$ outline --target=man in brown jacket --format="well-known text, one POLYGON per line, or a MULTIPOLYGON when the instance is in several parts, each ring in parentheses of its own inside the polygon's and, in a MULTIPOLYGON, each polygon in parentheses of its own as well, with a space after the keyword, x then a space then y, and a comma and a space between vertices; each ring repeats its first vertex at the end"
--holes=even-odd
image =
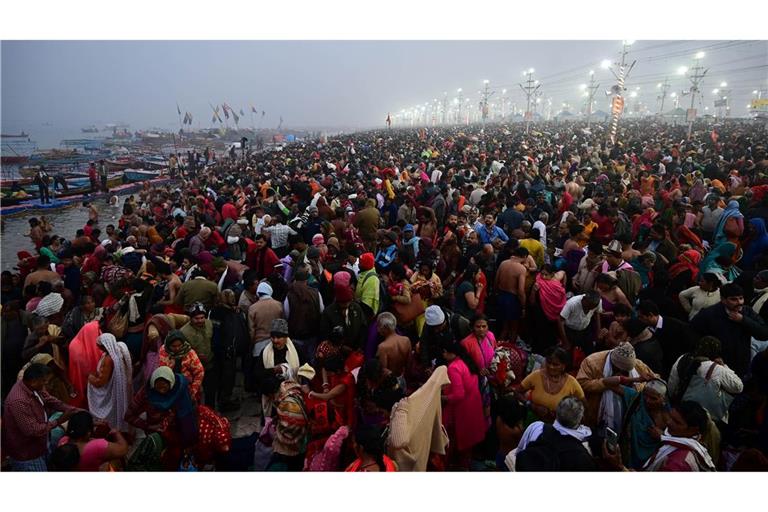
POLYGON ((590 355, 583 360, 576 377, 584 392, 586 404, 586 411, 583 423, 591 428, 598 426, 601 422, 618 433, 623 413, 622 396, 617 392, 621 386, 634 386, 639 392, 646 381, 658 378, 645 363, 636 359, 634 349, 630 343, 624 343, 611 350, 596 352, 590 355))
POLYGON ((369 251, 373 251, 375 247, 377 232, 380 225, 380 212, 375 206, 375 200, 369 199, 366 204, 365 208, 358 212, 355 216, 353 224, 359 231, 360 236, 369 251))
POLYGON ((259 356, 261 352, 271 338, 271 326, 273 320, 284 316, 283 305, 278 301, 272 298, 273 291, 271 286, 267 282, 263 282, 258 285, 257 290, 258 301, 250 306, 248 310, 248 319, 249 329, 251 336, 252 351, 253 357, 259 356))

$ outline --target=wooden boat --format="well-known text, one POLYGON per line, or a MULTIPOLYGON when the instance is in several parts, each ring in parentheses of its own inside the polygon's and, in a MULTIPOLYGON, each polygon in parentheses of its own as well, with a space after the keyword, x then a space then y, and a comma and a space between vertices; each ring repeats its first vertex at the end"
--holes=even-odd
POLYGON ((123 174, 125 182, 129 183, 133 182, 137 182, 149 180, 159 177, 160 172, 156 170, 132 169, 126 169, 123 174))
POLYGON ((117 159, 108 159, 104 161, 108 171, 124 170, 130 168, 138 163, 132 158, 121 158, 117 159))
POLYGON ((163 157, 145 157, 140 160, 140 163, 145 170, 157 170, 162 169, 168 167, 167 159, 163 157))

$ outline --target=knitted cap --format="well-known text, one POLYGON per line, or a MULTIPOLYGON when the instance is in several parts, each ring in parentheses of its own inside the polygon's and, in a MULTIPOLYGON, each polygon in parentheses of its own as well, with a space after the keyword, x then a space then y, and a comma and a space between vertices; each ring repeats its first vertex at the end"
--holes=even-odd
POLYGON ((373 268, 375 263, 374 256, 371 252, 366 252, 360 256, 359 262, 359 266, 360 270, 365 271, 369 270, 373 268))
POLYGON ((610 351, 610 361, 612 365, 621 370, 629 372, 634 369, 636 360, 634 347, 629 343, 625 342, 610 351))
POLYGON ((288 328, 288 324, 286 320, 281 318, 277 318, 272 320, 270 331, 271 335, 275 336, 277 335, 284 336, 288 336, 289 332, 288 328))

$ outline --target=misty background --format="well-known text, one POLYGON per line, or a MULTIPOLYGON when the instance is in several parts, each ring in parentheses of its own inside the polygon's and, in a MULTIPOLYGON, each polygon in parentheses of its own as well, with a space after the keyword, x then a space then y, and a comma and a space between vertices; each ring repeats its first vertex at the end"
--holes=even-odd
MULTIPOLYGON (((82 137, 81 126, 128 123, 132 130, 155 128, 177 131, 180 126, 176 105, 193 116, 193 128, 211 128, 212 105, 226 104, 245 112, 239 126, 276 128, 282 116, 284 130, 304 128, 349 131, 383 126, 387 115, 444 97, 454 98, 459 87, 472 108, 477 108, 484 79, 497 97, 505 89, 509 103, 524 107, 525 97, 517 84, 523 82, 523 70, 533 67, 544 98, 571 105, 576 113, 584 102, 578 85, 587 83, 592 69, 600 86, 595 109, 608 109, 604 91, 616 82, 610 72, 600 67, 602 59, 617 60, 622 41, 2 41, 2 133, 28 132, 40 147, 55 147, 62 138, 82 137), (251 106, 260 112, 251 116, 251 106)), ((701 64, 709 70, 702 87, 704 95, 701 104, 713 111, 714 90, 722 81, 728 82, 732 118, 748 115, 748 103, 759 94, 768 98, 768 41, 636 41, 627 60, 638 60, 627 81, 627 89, 636 91, 636 100, 655 112, 659 91, 656 84, 670 78, 670 91, 679 94, 691 84, 676 72, 681 65, 691 67, 696 51, 707 52, 701 64)), ((688 108, 688 98, 682 98, 681 108, 688 108)), ((674 107, 668 96, 665 111, 674 107)))

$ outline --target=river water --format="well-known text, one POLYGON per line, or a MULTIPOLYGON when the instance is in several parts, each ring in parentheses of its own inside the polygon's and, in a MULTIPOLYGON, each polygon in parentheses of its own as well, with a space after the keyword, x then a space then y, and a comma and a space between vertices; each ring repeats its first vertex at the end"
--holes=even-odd
MULTIPOLYGON (((55 210, 25 212, 21 215, 3 218, 4 225, 0 240, 1 269, 13 271, 18 261, 17 252, 26 250, 35 255, 34 246, 29 237, 23 235, 29 233, 29 225, 28 220, 33 217, 39 218, 43 214, 53 225, 53 231, 49 234, 58 235, 70 240, 74 238, 77 230, 84 227, 89 217, 87 208, 82 207, 82 201, 74 205, 55 210)), ((102 197, 92 202, 99 212, 99 227, 104 233, 106 225, 111 224, 116 225, 121 215, 122 207, 111 207, 108 203, 108 197, 102 197)), ((118 204, 122 205, 128 194, 120 197, 118 204)))

